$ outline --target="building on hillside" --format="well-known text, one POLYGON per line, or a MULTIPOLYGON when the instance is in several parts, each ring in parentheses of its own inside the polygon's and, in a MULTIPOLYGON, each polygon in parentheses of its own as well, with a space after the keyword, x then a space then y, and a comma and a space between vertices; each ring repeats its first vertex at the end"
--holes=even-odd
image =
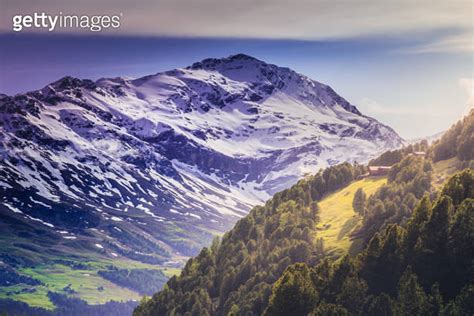
POLYGON ((369 172, 370 176, 377 176, 388 175, 389 171, 391 170, 391 166, 369 166, 369 172))

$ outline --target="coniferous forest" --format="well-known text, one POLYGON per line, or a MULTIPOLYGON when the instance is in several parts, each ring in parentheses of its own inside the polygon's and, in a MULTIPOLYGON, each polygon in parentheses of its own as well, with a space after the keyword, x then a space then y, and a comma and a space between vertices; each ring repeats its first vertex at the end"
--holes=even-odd
POLYGON ((366 176, 369 167, 346 163, 328 168, 301 180, 291 188, 278 193, 262 206, 257 206, 220 239, 216 238, 210 247, 204 248, 198 256, 189 260, 179 276, 171 278, 161 292, 143 300, 135 310, 135 315, 474 315, 474 110, 450 129, 441 138, 430 145, 425 141, 386 153, 370 162, 368 166, 392 166, 386 177, 387 182, 369 196, 361 189, 356 192, 352 205, 361 223, 351 236, 361 242, 345 255, 336 255, 327 251, 323 238, 318 237, 321 211, 318 203, 327 196, 366 176), (447 163, 457 172, 447 174, 443 168, 447 163))
POLYGON ((114 0, 0 0, 0 316, 474 316, 474 0, 114 0))

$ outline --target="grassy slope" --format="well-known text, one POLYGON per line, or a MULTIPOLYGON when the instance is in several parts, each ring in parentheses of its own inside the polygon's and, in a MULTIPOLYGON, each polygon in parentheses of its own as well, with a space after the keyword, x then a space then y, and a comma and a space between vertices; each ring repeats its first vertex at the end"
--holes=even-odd
POLYGON ((440 189, 447 180, 455 173, 462 169, 461 166, 462 162, 455 157, 450 159, 439 161, 433 164, 434 170, 434 175, 432 181, 433 186, 436 190, 440 189))
POLYGON ((82 298, 91 304, 101 304, 114 299, 116 300, 139 299, 139 295, 132 291, 120 287, 98 276, 95 271, 85 270, 75 270, 63 265, 56 264, 30 269, 26 269, 21 272, 41 281, 46 284, 48 289, 55 292, 62 292, 64 287, 71 283, 71 287, 76 293, 70 295, 70 296, 82 298), (101 285, 105 289, 102 291, 97 290, 101 285))
POLYGON ((351 247, 358 240, 351 240, 350 234, 360 223, 361 217, 354 212, 352 205, 354 195, 357 189, 362 188, 368 197, 374 193, 379 188, 386 183, 386 177, 371 178, 356 181, 344 188, 328 196, 318 203, 320 210, 320 220, 317 226, 318 231, 317 238, 323 238, 325 248, 330 254, 339 255, 348 252, 351 247))
POLYGON ((55 307, 53 303, 47 298, 48 288, 44 286, 32 286, 21 284, 11 286, 5 287, 0 287, 0 299, 11 299, 22 302, 26 303, 30 306, 35 307, 41 307, 52 311, 55 307), (25 290, 33 290, 36 292, 30 293, 25 290))
MULTIPOLYGON (((317 238, 323 238, 325 248, 330 254, 339 255, 352 250, 351 246, 356 245, 359 240, 351 240, 350 233, 359 225, 361 218, 356 215, 352 207, 352 202, 355 192, 358 188, 362 188, 368 197, 386 182, 386 178, 368 178, 354 182, 345 188, 328 196, 318 203, 320 208, 320 222, 317 226, 318 231, 317 238)), ((434 189, 439 189, 452 175, 460 170, 460 161, 455 157, 450 159, 441 161, 434 163, 433 184, 434 189)))

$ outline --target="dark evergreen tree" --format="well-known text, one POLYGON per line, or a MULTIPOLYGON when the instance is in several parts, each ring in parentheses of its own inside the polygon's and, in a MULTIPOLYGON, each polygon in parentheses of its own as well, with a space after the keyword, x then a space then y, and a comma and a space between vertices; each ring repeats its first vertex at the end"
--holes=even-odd
MULTIPOLYGON (((310 313, 309 316, 350 316, 350 313, 343 306, 335 304, 321 302, 315 309, 315 310, 310 313)), ((288 314, 291 315, 298 315, 296 314, 288 314)))
POLYGON ((398 299, 400 311, 401 315, 411 315, 415 316, 420 315, 425 315, 429 309, 427 297, 425 293, 419 284, 417 280, 417 276, 412 272, 411 267, 408 267, 400 279, 398 289, 398 299))
POLYGON ((362 188, 360 188, 355 192, 352 205, 355 212, 362 215, 365 211, 366 201, 367 198, 365 193, 362 188))
POLYGON ((391 316, 396 315, 396 312, 393 301, 389 295, 383 293, 377 296, 369 296, 366 300, 361 314, 365 316, 391 316))
POLYGON ((314 307, 318 299, 318 295, 311 279, 311 272, 307 265, 301 263, 288 267, 280 279, 275 283, 269 303, 269 306, 264 315, 272 316, 301 315, 307 315, 314 307))
POLYGON ((439 290, 439 286, 437 282, 432 286, 428 299, 428 305, 429 303, 428 310, 429 308, 428 313, 430 315, 436 316, 437 315, 441 315, 443 308, 443 299, 441 294, 439 290))

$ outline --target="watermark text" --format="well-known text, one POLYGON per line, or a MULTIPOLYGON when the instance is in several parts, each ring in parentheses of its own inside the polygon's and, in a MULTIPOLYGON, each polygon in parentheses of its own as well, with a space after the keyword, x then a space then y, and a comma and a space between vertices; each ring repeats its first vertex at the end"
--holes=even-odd
POLYGON ((116 29, 120 27, 123 14, 115 15, 75 15, 63 14, 63 12, 59 12, 59 14, 51 15, 44 12, 39 13, 35 12, 30 15, 15 15, 12 19, 13 26, 12 27, 14 32, 20 32, 26 29, 34 28, 35 29, 43 29, 52 32, 58 29, 84 29, 93 32, 98 32, 109 29, 116 29))

